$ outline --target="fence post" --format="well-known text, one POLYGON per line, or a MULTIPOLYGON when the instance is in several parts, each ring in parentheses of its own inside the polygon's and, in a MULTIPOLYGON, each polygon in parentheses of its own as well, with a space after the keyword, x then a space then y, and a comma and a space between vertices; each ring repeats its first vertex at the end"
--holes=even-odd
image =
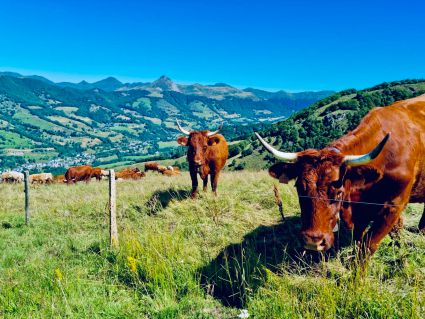
POLYGON ((109 218, 110 224, 109 222, 110 230, 110 244, 112 248, 117 248, 118 246, 118 234, 116 216, 116 188, 115 173, 113 169, 109 169, 109 212, 110 220, 109 218))
POLYGON ((30 218, 29 201, 30 192, 29 189, 29 171, 24 171, 24 183, 25 201, 25 224, 28 225, 29 223, 30 218))
POLYGON ((285 220, 283 205, 281 197, 279 192, 278 185, 279 184, 274 184, 274 188, 273 189, 274 191, 275 201, 278 207, 282 218, 282 222, 286 221, 285 220))

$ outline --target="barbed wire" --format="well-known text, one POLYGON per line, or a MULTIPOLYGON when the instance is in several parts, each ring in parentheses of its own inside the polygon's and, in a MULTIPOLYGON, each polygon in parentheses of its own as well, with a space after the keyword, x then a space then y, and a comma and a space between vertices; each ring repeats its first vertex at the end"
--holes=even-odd
POLYGON ((352 201, 333 199, 327 199, 320 197, 309 196, 303 195, 299 195, 297 196, 303 198, 318 199, 324 201, 331 201, 345 203, 354 204, 358 204, 371 205, 380 206, 399 207, 407 205, 405 204, 396 204, 380 203, 361 201, 352 201))

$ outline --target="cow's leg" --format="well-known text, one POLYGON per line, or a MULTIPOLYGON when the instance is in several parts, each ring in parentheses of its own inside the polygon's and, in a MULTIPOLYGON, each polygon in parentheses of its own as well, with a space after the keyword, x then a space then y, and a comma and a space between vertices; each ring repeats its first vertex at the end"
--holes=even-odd
POLYGON ((207 174, 203 180, 203 191, 205 192, 207 191, 208 181, 208 176, 207 174))
MULTIPOLYGON (((377 249, 379 244, 382 240, 395 226, 399 220, 402 212, 405 206, 391 206, 389 207, 385 207, 374 221, 371 227, 364 238, 364 242, 367 249, 370 254, 373 254, 377 249)), ((401 203, 399 204, 395 201, 395 205, 402 205, 401 203)))
POLYGON ((400 234, 402 230, 404 225, 404 221, 403 216, 400 216, 398 220, 393 227, 389 234, 390 236, 393 240, 398 241, 400 238, 400 234))
POLYGON ((190 174, 192 182, 192 191, 191 196, 192 198, 196 198, 197 194, 198 182, 197 174, 197 170, 192 168, 190 168, 190 174))
POLYGON ((424 208, 423 214, 420 220, 418 228, 419 228, 419 232, 423 234, 425 234, 425 205, 424 208))
POLYGON ((211 172, 211 184, 212 190, 215 195, 217 195, 217 189, 219 174, 219 172, 211 172))

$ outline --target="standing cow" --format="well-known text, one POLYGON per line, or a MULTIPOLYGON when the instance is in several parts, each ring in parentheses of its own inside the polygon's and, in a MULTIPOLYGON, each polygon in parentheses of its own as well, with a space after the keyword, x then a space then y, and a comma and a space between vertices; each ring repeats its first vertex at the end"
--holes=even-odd
POLYGON ((67 170, 65 174, 65 181, 67 184, 79 182, 77 181, 84 181, 87 183, 94 177, 99 181, 101 180, 103 175, 102 172, 105 172, 100 168, 94 168, 90 166, 84 165, 85 166, 72 167, 67 170))
POLYGON ((32 184, 36 183, 41 184, 49 184, 53 183, 54 179, 53 175, 50 173, 42 173, 38 174, 33 174, 29 176, 29 182, 32 184))
MULTIPOLYGON (((284 184, 295 178, 301 208, 302 228, 301 232, 306 248, 318 251, 328 250, 333 244, 334 240, 333 230, 342 211, 341 217, 354 228, 354 239, 365 247, 370 253, 374 253, 382 239, 399 223, 402 211, 409 202, 416 203, 425 203, 425 95, 416 98, 397 102, 385 108, 375 108, 366 115, 357 128, 321 150, 311 149, 296 153, 279 152, 266 142, 256 133, 257 137, 266 149, 282 161, 269 168, 269 174, 284 184)), ((421 231, 425 232, 425 211, 418 226, 421 231)))
POLYGON ((147 162, 149 163, 145 163, 145 172, 150 171, 148 170, 154 171, 158 171, 158 167, 160 166, 158 163, 154 162, 147 162))
POLYGON ((206 192, 208 181, 208 175, 211 175, 211 183, 212 191, 216 194, 219 175, 221 170, 225 165, 228 158, 228 147, 225 138, 219 133, 221 126, 217 131, 211 132, 206 130, 188 131, 182 128, 178 120, 177 121, 177 127, 185 136, 177 138, 177 141, 180 145, 188 147, 187 156, 192 184, 192 198, 195 198, 197 194, 198 182, 197 175, 198 173, 203 181, 203 188, 206 192))
POLYGON ((8 172, 3 172, 1 176, 2 181, 8 183, 19 183, 23 182, 24 178, 24 174, 16 171, 6 171, 8 172))

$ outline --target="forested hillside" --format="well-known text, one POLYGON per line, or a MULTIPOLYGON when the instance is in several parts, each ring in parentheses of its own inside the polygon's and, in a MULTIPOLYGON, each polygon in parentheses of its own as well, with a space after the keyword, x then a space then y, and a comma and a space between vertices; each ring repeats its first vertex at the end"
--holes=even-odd
MULTIPOLYGON (((349 89, 331 95, 296 113, 286 120, 274 124, 264 130, 257 130, 273 144, 276 148, 292 152, 300 151, 309 148, 322 148, 330 142, 356 127, 364 116, 374 107, 387 106, 397 101, 414 97, 425 93, 425 80, 406 80, 381 84, 364 90, 349 89)), ((274 159, 264 151, 255 138, 251 136, 249 140, 240 144, 240 154, 231 166, 240 169, 247 167, 256 168, 268 166, 274 159)))

